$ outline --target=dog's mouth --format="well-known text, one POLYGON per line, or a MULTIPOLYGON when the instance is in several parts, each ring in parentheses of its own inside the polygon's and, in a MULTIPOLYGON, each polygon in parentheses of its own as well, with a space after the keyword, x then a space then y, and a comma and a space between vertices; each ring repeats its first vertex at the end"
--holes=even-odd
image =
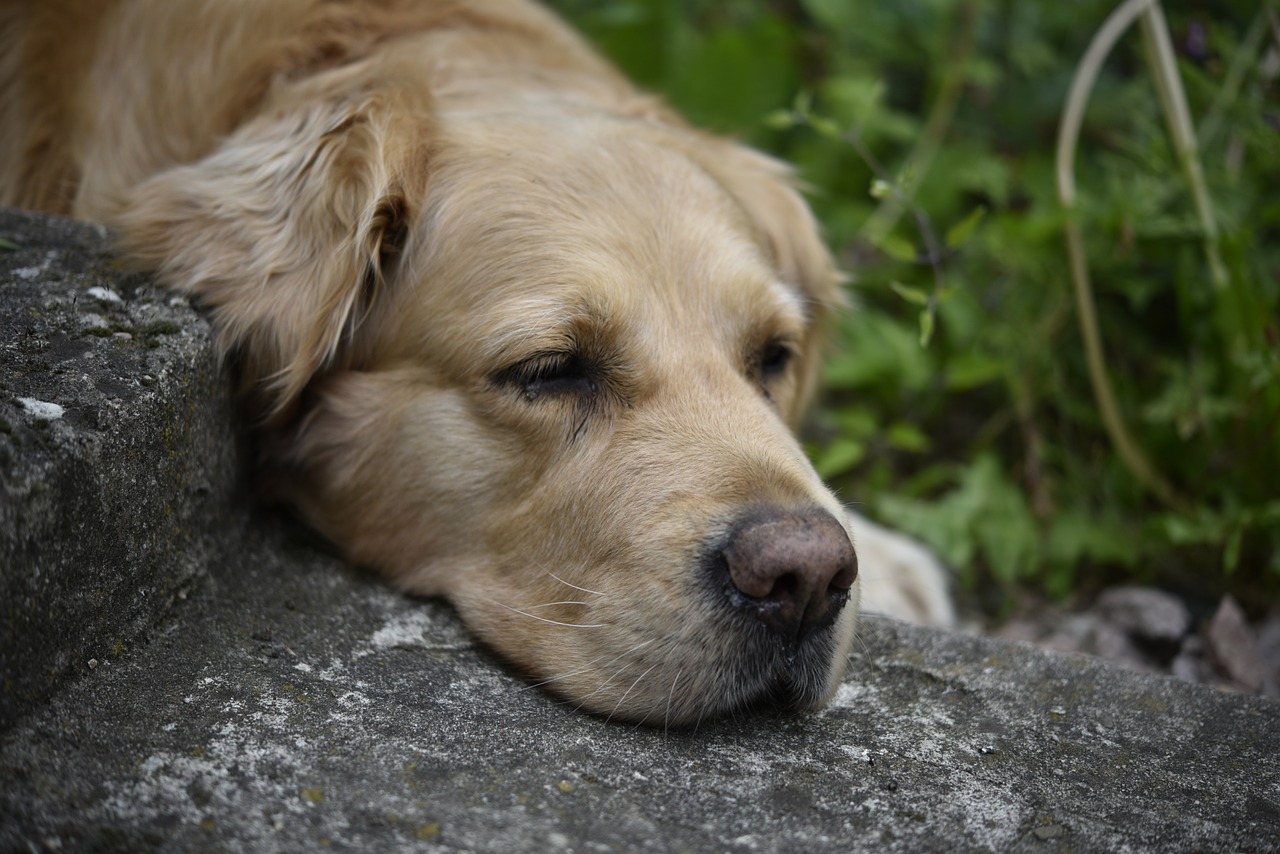
POLYGON ((727 715, 756 712, 790 714, 818 709, 827 701, 845 667, 845 638, 852 634, 852 610, 845 621, 833 619, 824 627, 814 629, 802 638, 781 640, 768 630, 745 624, 736 614, 726 627, 718 621, 708 621, 702 628, 703 636, 686 642, 686 654, 663 669, 690 672, 690 664, 703 671, 695 678, 677 679, 674 690, 663 705, 660 716, 645 706, 638 696, 635 708, 613 708, 611 716, 670 726, 689 726, 727 715), (704 654, 700 661, 688 652, 689 645, 704 654))
POLYGON ((833 670, 844 672, 835 660, 837 644, 833 630, 812 636, 797 646, 784 650, 756 650, 762 665, 758 674, 741 674, 743 691, 739 697, 726 696, 724 700, 732 700, 721 713, 758 712, 789 714, 808 711, 821 706, 827 699, 833 679, 833 670))

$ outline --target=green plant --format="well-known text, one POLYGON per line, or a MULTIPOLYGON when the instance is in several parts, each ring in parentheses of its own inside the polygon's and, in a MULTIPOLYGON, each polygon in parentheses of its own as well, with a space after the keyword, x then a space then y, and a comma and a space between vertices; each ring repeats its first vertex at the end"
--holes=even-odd
POLYGON ((558 4, 643 84, 667 94, 694 121, 737 134, 795 163, 843 266, 856 275, 850 291, 858 307, 842 317, 810 445, 816 464, 849 501, 935 545, 970 587, 998 594, 1029 584, 1058 595, 1118 579, 1155 581, 1209 594, 1229 590, 1258 606, 1280 588, 1280 192, 1280 82, 1276 68, 1280 39, 1275 4, 1228 0, 1208 6, 1166 3, 1167 29, 1148 15, 1145 38, 1121 38, 1103 63, 1079 119, 1074 196, 1060 204, 1055 146, 1074 76, 1093 36, 1119 5, 1112 0, 1047 5, 984 0, 742 0, 737 3, 563 0, 558 4), (1071 276, 1072 255, 1090 273, 1091 322, 1071 276), (1147 464, 1147 475, 1118 447, 1113 417, 1147 464), (1113 402, 1099 404, 1099 370, 1113 402), (1077 247, 1068 253, 1063 239, 1074 228, 1077 247))

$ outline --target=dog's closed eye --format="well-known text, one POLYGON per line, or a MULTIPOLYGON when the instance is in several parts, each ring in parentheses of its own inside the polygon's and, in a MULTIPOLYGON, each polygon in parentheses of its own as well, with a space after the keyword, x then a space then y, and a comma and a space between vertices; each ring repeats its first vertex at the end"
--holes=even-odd
POLYGON ((795 355, 795 346, 791 341, 784 339, 774 339, 766 344, 759 356, 759 374, 763 382, 767 382, 785 373, 795 355))
POLYGON ((524 360, 500 372, 496 378, 498 384, 519 390, 530 402, 546 397, 573 397, 583 401, 588 401, 596 396, 599 388, 599 367, 580 352, 572 351, 559 353, 544 353, 524 360))
POLYGON ((765 398, 774 403, 775 394, 786 380, 798 352, 793 339, 786 337, 770 338, 760 349, 754 351, 748 358, 748 372, 758 385, 765 398))

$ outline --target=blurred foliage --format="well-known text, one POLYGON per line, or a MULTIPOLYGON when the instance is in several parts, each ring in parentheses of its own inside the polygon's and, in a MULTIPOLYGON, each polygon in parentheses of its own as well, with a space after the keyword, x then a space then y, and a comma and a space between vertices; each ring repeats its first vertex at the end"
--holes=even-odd
POLYGON ((994 609, 1021 585, 1060 595, 1123 579, 1158 583, 1209 596, 1229 590, 1257 608, 1280 588, 1280 72, 1275 0, 1164 3, 1197 131, 1201 162, 1219 225, 1229 287, 1215 290, 1206 265, 1202 233, 1136 30, 1123 37, 1092 94, 1075 164, 1079 211, 1112 383, 1135 440, 1185 500, 1175 508, 1153 500, 1118 459, 1098 416, 1081 344, 1054 181, 1054 139, 1072 75, 1093 34, 1117 4, 1090 0, 1059 4, 990 0, 738 0, 560 0, 554 4, 643 86, 661 92, 695 123, 735 135, 795 163, 843 267, 855 275, 849 288, 857 308, 842 317, 810 448, 818 468, 850 502, 930 543, 994 609))

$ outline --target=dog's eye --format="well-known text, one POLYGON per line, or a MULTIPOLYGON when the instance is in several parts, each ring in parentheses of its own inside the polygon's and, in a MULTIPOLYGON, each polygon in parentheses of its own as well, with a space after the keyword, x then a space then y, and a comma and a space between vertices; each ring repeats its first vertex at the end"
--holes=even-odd
POLYGON ((544 396, 555 396, 568 395, 585 398, 595 395, 597 387, 591 364, 578 353, 557 353, 537 356, 519 363, 499 375, 499 382, 518 388, 528 400, 532 401, 544 396))
POLYGON ((794 349, 790 342, 776 340, 768 343, 761 352, 759 369, 762 380, 767 381, 784 374, 794 356, 794 349))

